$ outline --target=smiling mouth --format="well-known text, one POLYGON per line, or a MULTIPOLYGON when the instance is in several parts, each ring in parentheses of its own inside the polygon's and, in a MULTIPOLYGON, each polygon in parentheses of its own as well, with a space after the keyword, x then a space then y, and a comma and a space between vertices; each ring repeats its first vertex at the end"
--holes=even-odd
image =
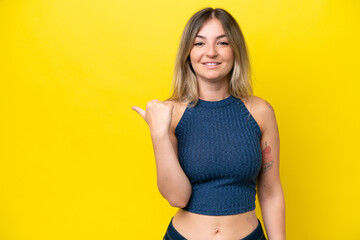
POLYGON ((208 66, 214 66, 219 65, 222 63, 214 62, 208 62, 204 63, 201 64, 208 66))

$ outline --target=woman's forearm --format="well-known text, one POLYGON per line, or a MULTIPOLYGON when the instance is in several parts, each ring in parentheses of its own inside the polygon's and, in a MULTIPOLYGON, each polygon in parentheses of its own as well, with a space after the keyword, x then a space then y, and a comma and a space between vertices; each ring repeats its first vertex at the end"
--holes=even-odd
POLYGON ((286 240, 285 223, 285 204, 283 192, 282 191, 278 194, 274 195, 263 198, 259 198, 260 207, 261 207, 262 216, 268 238, 268 240, 286 240))
POLYGON ((170 204, 172 206, 181 208, 186 206, 190 197, 192 189, 191 184, 188 178, 181 167, 178 158, 172 145, 169 133, 165 133, 163 134, 153 134, 151 135, 154 152, 155 156, 157 173, 157 182, 158 188, 161 194, 170 204))

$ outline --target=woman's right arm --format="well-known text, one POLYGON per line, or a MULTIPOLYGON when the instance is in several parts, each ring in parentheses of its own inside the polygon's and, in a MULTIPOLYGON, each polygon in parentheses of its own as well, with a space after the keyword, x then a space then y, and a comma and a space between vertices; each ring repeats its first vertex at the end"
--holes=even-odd
POLYGON ((190 197, 192 189, 191 184, 188 178, 181 167, 176 153, 175 148, 177 148, 176 138, 173 132, 169 131, 168 133, 160 134, 152 134, 152 140, 156 163, 157 175, 157 182, 158 188, 162 196, 169 202, 171 206, 176 207, 182 208, 186 206, 190 197))
POLYGON ((171 128, 171 124, 174 105, 171 103, 164 103, 156 99, 149 102, 148 103, 145 111, 135 106, 131 108, 139 113, 149 125, 154 153, 156 162, 157 176, 157 182, 158 188, 162 196, 169 202, 171 206, 181 208, 185 207, 187 204, 191 195, 192 189, 191 183, 180 165, 177 154, 177 140, 174 132, 171 128))

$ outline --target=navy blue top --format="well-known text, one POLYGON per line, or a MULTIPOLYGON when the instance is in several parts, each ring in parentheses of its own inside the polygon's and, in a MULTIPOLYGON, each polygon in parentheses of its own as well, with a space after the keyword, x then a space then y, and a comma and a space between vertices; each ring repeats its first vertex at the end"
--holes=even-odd
POLYGON ((187 205, 183 209, 195 213, 209 215, 230 215, 255 210, 256 183, 262 161, 262 155, 260 142, 261 136, 261 129, 242 101, 231 95, 227 98, 217 101, 208 101, 200 99, 195 107, 191 108, 188 105, 175 129, 175 134, 178 140, 178 154, 180 165, 192 184, 192 194, 187 205))

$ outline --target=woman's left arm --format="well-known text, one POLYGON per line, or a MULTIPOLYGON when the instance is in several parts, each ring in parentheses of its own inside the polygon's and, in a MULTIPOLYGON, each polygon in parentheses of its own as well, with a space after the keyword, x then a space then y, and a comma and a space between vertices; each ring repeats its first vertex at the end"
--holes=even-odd
POLYGON ((269 240, 286 240, 285 225, 285 203, 284 196, 279 174, 279 152, 280 148, 279 139, 279 133, 275 113, 271 105, 267 101, 262 99, 261 103, 257 105, 259 106, 258 111, 261 116, 261 120, 262 135, 261 139, 262 159, 262 166, 258 177, 257 190, 258 197, 266 232, 269 240))

